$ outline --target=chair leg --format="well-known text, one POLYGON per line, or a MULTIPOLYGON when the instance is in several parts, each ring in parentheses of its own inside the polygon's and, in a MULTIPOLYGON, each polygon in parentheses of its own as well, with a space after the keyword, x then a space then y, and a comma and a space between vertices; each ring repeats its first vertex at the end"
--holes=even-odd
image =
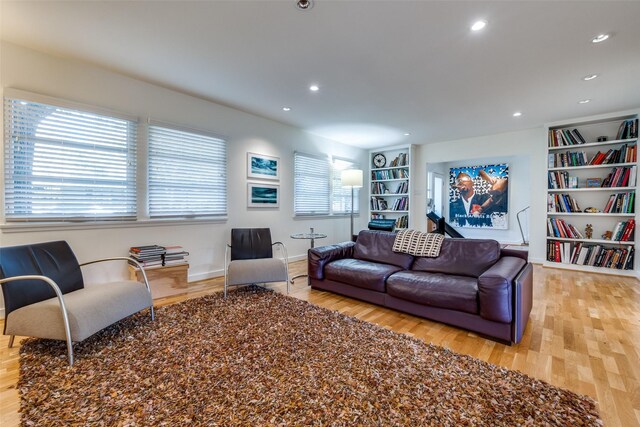
POLYGON ((154 321, 155 319, 155 315, 153 303, 150 306, 150 310, 151 320, 154 321))
POLYGON ((227 290, 228 282, 227 273, 227 269, 225 266, 225 273, 224 290, 224 297, 226 300, 227 296, 227 290))
POLYGON ((9 339, 8 348, 12 348, 14 343, 15 335, 11 335, 9 339))

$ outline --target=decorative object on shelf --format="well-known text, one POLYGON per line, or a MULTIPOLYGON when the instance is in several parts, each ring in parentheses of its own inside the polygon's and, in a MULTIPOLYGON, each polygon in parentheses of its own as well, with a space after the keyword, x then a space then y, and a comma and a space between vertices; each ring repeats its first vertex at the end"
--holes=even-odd
POLYGON ((609 139, 608 138, 607 136, 600 136, 598 137, 597 138, 597 142, 605 142, 609 139))
POLYGON ((585 228, 585 234, 587 239, 591 239, 592 238, 593 228, 592 224, 587 224, 585 228))
POLYGON ((256 183, 248 183, 247 195, 248 199, 247 206, 253 208, 279 208, 279 185, 275 185, 256 183))
POLYGON ((607 240, 611 240, 612 238, 612 231, 608 230, 607 229, 601 236, 602 239, 607 240))
POLYGON ((584 213, 600 213, 600 210, 597 208, 593 207, 589 207, 584 209, 584 213))
POLYGON ((258 179, 279 180, 279 158, 276 157, 248 152, 247 155, 247 177, 250 178, 258 179))
POLYGON ((373 163, 374 167, 378 168, 382 168, 386 166, 386 156, 382 153, 378 153, 373 156, 373 163))
POLYGON ((508 187, 509 169, 508 164, 497 164, 493 165, 470 166, 451 168, 449 176, 450 187, 449 194, 449 221, 453 226, 462 227, 501 229, 508 229, 508 187))
POLYGON ((587 178, 586 181, 586 187, 589 188, 595 188, 600 187, 602 183, 602 179, 600 178, 587 178))
POLYGON ((341 183, 343 187, 347 187, 351 189, 351 199, 350 222, 350 236, 353 236, 354 232, 354 188, 361 188, 363 185, 363 171, 356 169, 348 169, 341 172, 341 183))

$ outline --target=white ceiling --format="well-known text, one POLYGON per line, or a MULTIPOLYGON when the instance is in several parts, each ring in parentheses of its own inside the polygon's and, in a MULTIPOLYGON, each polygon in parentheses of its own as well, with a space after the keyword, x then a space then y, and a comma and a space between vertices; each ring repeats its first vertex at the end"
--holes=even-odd
POLYGON ((295 0, 264 1, 42 2, 2 0, 2 38, 12 43, 63 56, 84 60, 139 78, 301 128, 335 140, 367 148, 403 142, 426 143, 531 128, 552 121, 640 107, 640 2, 532 1, 343 1, 317 0, 313 9, 302 13, 294 7, 295 0), (481 18, 489 21, 485 31, 471 33, 470 24, 481 18), (591 44, 593 36, 607 32, 613 36, 603 44, 591 44), (594 72, 601 76, 586 83, 581 78, 594 72), (312 94, 307 87, 316 82, 321 90, 312 94), (590 97, 591 103, 580 105, 576 101, 590 97), (522 111, 523 117, 512 118, 514 111, 522 111), (281 111, 284 105, 293 108, 290 112, 281 111))

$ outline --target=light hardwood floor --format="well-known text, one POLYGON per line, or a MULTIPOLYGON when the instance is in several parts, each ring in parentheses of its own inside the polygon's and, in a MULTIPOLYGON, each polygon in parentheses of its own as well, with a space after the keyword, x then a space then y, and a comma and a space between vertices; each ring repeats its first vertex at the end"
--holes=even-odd
MULTIPOLYGON (((531 376, 591 397, 598 401, 600 412, 606 426, 640 426, 640 283, 636 279, 583 273, 536 267, 534 271, 534 305, 523 341, 517 346, 506 346, 477 336, 462 330, 348 298, 307 288, 305 278, 298 279, 292 289, 291 296, 403 333, 409 334, 426 341, 508 368, 518 370, 531 376)), ((16 385, 18 377, 18 346, 7 349, 8 338, 0 335, 0 425, 7 427, 19 425, 19 401, 16 385)), ((223 281, 219 278, 190 284, 188 294, 156 300, 156 305, 170 304, 221 290, 223 281)), ((306 263, 302 261, 290 264, 290 276, 305 272, 306 263)), ((281 292, 286 289, 284 284, 276 284, 275 288, 281 292)))

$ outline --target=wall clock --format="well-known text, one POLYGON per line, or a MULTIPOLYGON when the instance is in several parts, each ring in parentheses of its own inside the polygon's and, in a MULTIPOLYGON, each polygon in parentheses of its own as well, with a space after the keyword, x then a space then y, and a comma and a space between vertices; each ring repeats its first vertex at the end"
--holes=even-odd
POLYGON ((374 155, 373 159, 373 163, 376 168, 381 168, 385 167, 386 163, 386 158, 383 153, 378 153, 374 155))

